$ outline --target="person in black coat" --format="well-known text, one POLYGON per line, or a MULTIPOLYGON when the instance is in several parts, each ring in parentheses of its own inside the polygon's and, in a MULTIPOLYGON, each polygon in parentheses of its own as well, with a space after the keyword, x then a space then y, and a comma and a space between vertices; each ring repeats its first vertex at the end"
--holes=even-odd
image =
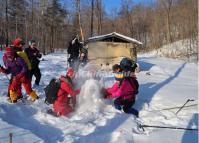
POLYGON ((77 37, 76 37, 74 38, 73 39, 69 44, 69 46, 67 50, 67 51, 69 55, 68 62, 69 62, 69 66, 75 69, 76 70, 78 69, 79 61, 80 50, 82 46, 82 45, 79 41, 77 37))
POLYGON ((34 75, 36 79, 35 81, 35 85, 39 85, 39 84, 41 77, 41 73, 39 68, 39 64, 40 60, 39 60, 42 56, 42 55, 39 51, 36 46, 36 42, 33 40, 32 39, 29 43, 29 47, 25 48, 25 51, 31 63, 32 68, 30 72, 30 76, 31 80, 33 76, 34 75))

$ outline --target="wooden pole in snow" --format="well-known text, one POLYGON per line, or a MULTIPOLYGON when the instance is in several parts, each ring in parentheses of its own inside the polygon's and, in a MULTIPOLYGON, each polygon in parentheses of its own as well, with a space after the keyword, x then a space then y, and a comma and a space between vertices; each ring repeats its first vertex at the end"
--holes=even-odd
POLYGON ((10 133, 9 134, 9 143, 12 143, 12 135, 14 134, 10 133))

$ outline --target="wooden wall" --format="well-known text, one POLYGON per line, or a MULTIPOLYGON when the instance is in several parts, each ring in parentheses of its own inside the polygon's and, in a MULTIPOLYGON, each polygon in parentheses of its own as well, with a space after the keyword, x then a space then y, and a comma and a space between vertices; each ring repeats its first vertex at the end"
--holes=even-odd
POLYGON ((96 65, 101 66, 107 65, 107 66, 115 64, 120 62, 123 56, 124 57, 128 57, 133 59, 136 60, 137 56, 136 49, 136 45, 135 45, 131 43, 126 43, 102 42, 92 42, 87 44, 88 52, 88 58, 89 62, 96 65))

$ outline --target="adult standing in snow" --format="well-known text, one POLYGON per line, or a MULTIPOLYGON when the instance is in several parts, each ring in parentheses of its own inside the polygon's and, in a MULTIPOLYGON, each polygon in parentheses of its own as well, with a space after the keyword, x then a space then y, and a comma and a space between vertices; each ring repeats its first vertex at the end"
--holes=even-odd
POLYGON ((105 98, 115 98, 114 103, 115 108, 119 110, 120 110, 124 109, 122 110, 126 113, 135 115, 137 117, 139 116, 139 112, 136 109, 132 108, 133 104, 135 103, 136 95, 138 92, 139 85, 137 80, 135 76, 127 77, 123 76, 125 75, 121 70, 119 66, 120 65, 115 65, 114 64, 113 69, 115 73, 115 80, 116 80, 115 84, 111 87, 104 90, 103 93, 105 94, 105 98))
POLYGON ((61 82, 60 88, 57 94, 57 98, 53 105, 54 112, 55 116, 62 116, 60 115, 66 116, 73 111, 76 103, 76 98, 75 98, 80 92, 80 90, 74 90, 73 87, 72 78, 73 80, 75 76, 75 72, 73 68, 69 68, 66 73, 66 76, 61 76, 60 80, 61 82), (72 105, 69 104, 71 104, 70 102, 72 99, 72 105), (70 95, 71 97, 68 96, 70 95))
POLYGON ((15 55, 15 52, 9 47, 8 46, 5 50, 4 57, 3 55, 3 60, 5 67, 6 68, 2 67, 0 68, 0 72, 2 72, 6 74, 11 74, 11 79, 10 84, 8 88, 9 96, 9 101, 12 103, 16 103, 18 99, 22 98, 21 86, 23 85, 25 89, 27 94, 32 97, 32 101, 34 101, 39 98, 34 90, 32 90, 31 83, 30 79, 27 76, 28 69, 27 65, 24 60, 24 59, 20 57, 15 55))
POLYGON ((31 40, 29 43, 29 46, 25 49, 25 53, 26 53, 30 61, 32 67, 30 73, 30 77, 32 81, 33 74, 34 75, 36 79, 35 81, 35 85, 39 85, 39 84, 41 77, 41 73, 39 68, 39 64, 40 60, 39 60, 42 56, 42 55, 39 51, 36 46, 36 44, 35 40, 31 40))
POLYGON ((71 67, 76 70, 78 70, 79 60, 80 50, 82 46, 82 45, 79 41, 77 36, 72 40, 71 41, 69 44, 69 46, 67 50, 67 51, 69 55, 68 61, 70 66, 71 67))

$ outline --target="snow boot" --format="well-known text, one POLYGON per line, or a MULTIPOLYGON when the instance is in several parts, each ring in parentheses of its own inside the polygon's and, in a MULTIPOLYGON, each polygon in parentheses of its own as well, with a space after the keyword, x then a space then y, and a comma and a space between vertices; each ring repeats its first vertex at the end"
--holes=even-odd
POLYGON ((32 102, 33 102, 38 99, 39 99, 39 96, 35 93, 37 92, 33 91, 28 95, 30 95, 32 99, 31 98, 32 102))
POLYGON ((8 96, 7 101, 11 103, 16 103, 18 101, 16 100, 12 101, 10 97, 9 98, 8 96))
POLYGON ((126 113, 135 115, 138 119, 139 117, 139 111, 133 108, 130 108, 125 111, 124 112, 126 113))
POLYGON ((55 117, 59 117, 59 115, 57 115, 52 109, 48 109, 50 110, 47 110, 47 114, 49 114, 55 117))
POLYGON ((17 95, 17 100, 19 100, 23 98, 22 94, 21 96, 20 94, 18 97, 17 95))
POLYGON ((17 95, 15 91, 10 90, 10 97, 8 98, 8 102, 10 98, 10 100, 11 103, 16 103, 17 101, 17 95))

